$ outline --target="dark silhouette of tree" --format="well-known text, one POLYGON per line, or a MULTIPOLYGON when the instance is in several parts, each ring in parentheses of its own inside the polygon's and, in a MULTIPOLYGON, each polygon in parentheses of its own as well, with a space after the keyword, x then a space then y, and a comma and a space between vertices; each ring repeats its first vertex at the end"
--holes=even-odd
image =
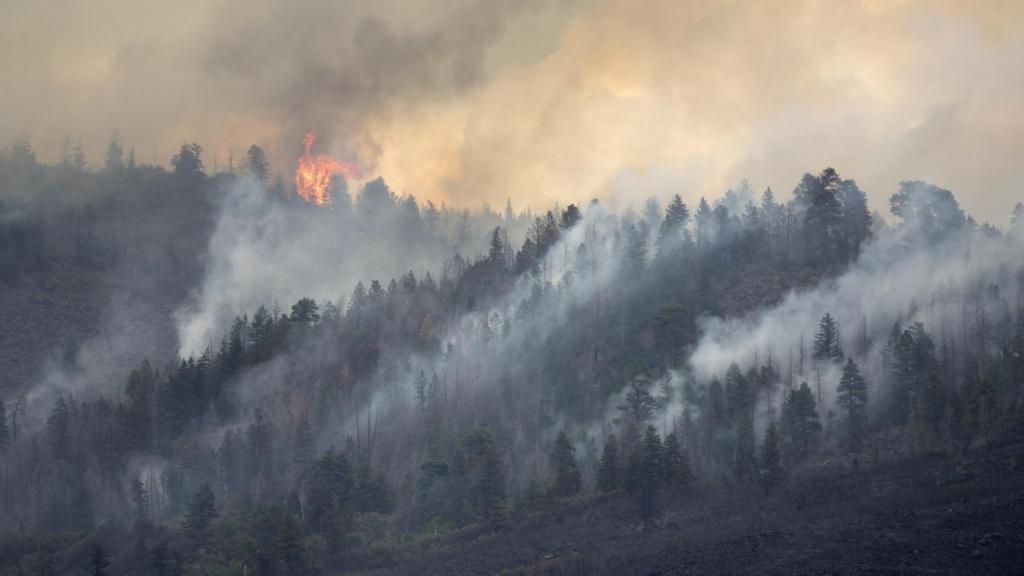
POLYGON ((253 144, 247 150, 246 155, 244 169, 249 174, 261 184, 265 186, 270 182, 270 171, 269 162, 264 151, 260 146, 253 144))
POLYGON ((89 560, 87 566, 87 573, 93 576, 105 576, 108 574, 107 570, 109 563, 105 549, 102 545, 97 544, 92 546, 89 560))
POLYGON ((756 441, 754 431, 752 414, 740 414, 739 421, 736 426, 735 439, 732 463, 732 469, 735 479, 740 482, 753 482, 757 480, 756 441))
POLYGON ((105 155, 104 165, 104 169, 109 172, 118 172, 124 170, 124 150, 119 138, 118 132, 116 130, 112 132, 105 155))
POLYGON ((847 360, 837 390, 837 401, 843 420, 848 448, 852 451, 860 451, 866 427, 867 385, 860 373, 858 366, 852 358, 847 360))
POLYGON ((171 164, 174 174, 183 177, 192 177, 203 173, 204 167, 202 159, 202 147, 195 143, 190 144, 182 144, 178 152, 173 155, 171 160, 171 164))
POLYGON ((814 395, 805 381, 799 388, 791 391, 784 402, 782 417, 783 432, 789 437, 794 446, 798 447, 801 455, 806 455, 810 444, 813 439, 822 428, 818 417, 814 395))
POLYGON ((785 472, 782 465, 781 438, 775 422, 770 422, 765 434, 760 451, 760 471, 758 480, 766 493, 783 482, 785 477, 785 472))
POLYGON ((912 233, 907 235, 907 239, 920 238, 923 243, 930 244, 942 239, 951 233, 963 229, 966 224, 966 218, 953 194, 949 191, 921 181, 902 181, 900 185, 899 191, 890 197, 890 207, 892 214, 900 218, 904 224, 912 233))
POLYGON ((840 185, 839 194, 842 205, 842 244, 841 249, 843 261, 848 263, 857 260, 860 256, 862 244, 869 239, 871 235, 872 218, 868 208, 866 196, 859 188, 853 180, 845 180, 840 185))
POLYGON ((662 465, 663 447, 661 439, 653 425, 647 427, 639 451, 639 468, 636 473, 638 477, 637 495, 639 500, 641 517, 646 524, 653 518, 657 510, 658 489, 662 479, 662 465))
POLYGON ((829 361, 839 364, 844 359, 844 355, 840 345, 838 326, 833 317, 827 312, 822 318, 819 324, 819 330, 814 339, 813 356, 816 360, 823 361, 829 361))
POLYGON ((687 455, 675 433, 670 433, 665 439, 661 465, 661 481, 668 486, 687 486, 692 483, 692 472, 689 466, 687 455))
POLYGON ((597 491, 604 493, 612 492, 622 487, 622 466, 619 448, 617 440, 614 434, 610 434, 607 439, 604 445, 597 474, 597 491))
POLYGON ((563 429, 556 438, 550 458, 551 464, 556 473, 552 493, 556 496, 563 497, 577 495, 581 489, 581 477, 576 457, 575 447, 563 429))
POLYGON ((201 539, 205 534, 212 522, 218 515, 215 504, 215 498, 213 493, 208 484, 204 484, 194 495, 189 505, 185 521, 186 528, 190 536, 195 539, 201 539))
POLYGON ((47 423, 47 430, 51 450, 56 460, 70 460, 72 453, 71 418, 69 406, 63 397, 59 397, 50 413, 47 423))
POLYGON ((10 444, 10 433, 7 421, 6 407, 4 401, 0 398, 0 457, 3 457, 6 453, 10 444))
POLYGON ((308 298, 302 298, 292 306, 289 321, 304 325, 311 325, 319 322, 320 318, 319 308, 315 300, 308 298))

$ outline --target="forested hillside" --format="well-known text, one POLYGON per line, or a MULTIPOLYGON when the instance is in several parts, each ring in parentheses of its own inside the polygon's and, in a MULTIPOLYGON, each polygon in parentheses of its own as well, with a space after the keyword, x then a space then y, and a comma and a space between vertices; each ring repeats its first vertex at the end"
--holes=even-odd
MULTIPOLYGON (((182 146, 170 170, 141 165, 113 139, 102 170, 89 171, 75 153, 60 165, 40 165, 25 140, 0 159, 0 359, 0 574, 331 574, 349 571, 411 571, 422 554, 442 562, 445 550, 475 542, 511 542, 529 526, 581 526, 580 513, 603 519, 594 531, 653 534, 652 541, 671 546, 661 530, 693 510, 723 502, 730 514, 793 504, 818 475, 890 465, 880 478, 916 473, 907 463, 928 455, 966 463, 1019 430, 1024 388, 1024 208, 1016 204, 1008 227, 979 224, 961 210, 952 192, 922 181, 896 182, 888 206, 870 206, 855 181, 829 167, 803 176, 789 195, 747 184, 688 206, 678 194, 663 205, 653 198, 635 209, 593 201, 536 212, 461 211, 395 194, 378 178, 351 195, 342 179, 333 182, 333 207, 308 205, 271 174, 261 151, 253 146, 240 165, 208 176, 198 145, 182 146)), ((514 556, 456 570, 462 573, 615 573, 613 562, 594 549, 564 561, 535 564, 514 556)), ((912 493, 902 484, 884 494, 912 493)))

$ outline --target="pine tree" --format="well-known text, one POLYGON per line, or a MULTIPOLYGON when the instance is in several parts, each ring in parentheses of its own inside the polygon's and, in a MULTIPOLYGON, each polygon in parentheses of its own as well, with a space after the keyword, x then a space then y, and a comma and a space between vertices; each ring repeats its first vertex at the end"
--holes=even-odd
POLYGON ((124 155, 123 147, 120 142, 118 133, 116 130, 112 132, 106 153, 104 167, 109 172, 118 172, 124 169, 124 165, 123 157, 124 155))
POLYGON ((753 420, 750 415, 744 415, 737 424, 732 463, 733 476, 740 482, 754 482, 757 478, 756 445, 756 441, 754 433, 753 420))
POLYGON ((793 445, 799 447, 801 455, 806 455, 810 444, 816 434, 820 432, 822 428, 818 417, 814 395, 807 383, 803 382, 798 389, 791 390, 784 403, 782 421, 784 433, 788 435, 793 445))
POLYGON ((214 518, 218 516, 215 504, 215 498, 213 493, 208 484, 204 484, 200 490, 196 492, 191 501, 186 516, 186 529, 191 537, 198 540, 202 538, 214 518))
POLYGON ((6 409, 4 402, 1 398, 0 401, 0 457, 4 456, 9 446, 10 440, 10 435, 7 422, 6 409))
POLYGON ((663 484, 670 486, 687 486, 692 480, 692 473, 690 469, 686 454, 676 434, 673 432, 666 436, 662 458, 661 475, 663 484))
POLYGON ((97 544, 92 546, 89 560, 87 566, 87 573, 91 576, 105 576, 108 574, 107 570, 109 563, 105 549, 102 545, 97 544))
POLYGON ((841 183, 839 191, 842 207, 842 257, 845 262, 856 261, 860 254, 862 245, 871 235, 871 228, 872 218, 868 209, 866 196, 853 180, 846 180, 841 183))
POLYGON ((610 434, 607 439, 604 446, 597 474, 597 488, 599 492, 606 493, 615 491, 622 487, 622 473, 618 443, 614 434, 610 434))
POLYGON ((683 241, 690 212, 677 193, 672 199, 666 209, 666 213, 658 232, 658 256, 663 257, 670 251, 674 250, 683 241))
POLYGON ((656 511, 657 503, 658 488, 662 477, 661 473, 662 467, 663 447, 661 439, 654 426, 650 425, 646 429, 639 457, 639 468, 637 472, 639 481, 638 492, 641 516, 645 523, 652 519, 656 511))
POLYGON ((858 366, 852 358, 847 360, 843 373, 837 388, 837 403, 842 415, 847 444, 850 450, 856 452, 860 451, 866 426, 867 385, 860 373, 858 366))
POLYGON ((56 460, 67 460, 71 458, 72 454, 71 423, 70 409, 63 396, 58 398, 47 420, 47 429, 51 450, 56 460))
POLYGON ((581 488, 581 477, 576 458, 574 446, 566 433, 563 429, 556 439, 550 458, 551 464, 555 471, 555 479, 552 493, 556 496, 563 497, 577 495, 581 488))
POLYGON ((261 184, 265 187, 269 182, 270 176, 269 163, 263 150, 260 146, 253 144, 247 149, 245 164, 245 170, 250 174, 261 184))
POLYGON ((304 472, 313 462, 315 455, 315 442, 309 422, 307 418, 303 416, 296 428, 294 443, 292 453, 292 460, 296 471, 300 474, 304 472))
POLYGON ((779 432, 775 422, 770 422, 760 449, 760 468, 759 481, 767 494, 774 487, 782 483, 785 475, 781 460, 781 444, 779 432))
POLYGON ((818 264, 830 265, 836 261, 840 250, 840 231, 842 216, 840 201, 837 197, 840 180, 834 169, 826 168, 818 177, 806 175, 795 195, 806 204, 804 219, 805 240, 807 244, 807 253, 818 264))
POLYGON ((134 517, 137 522, 148 520, 149 500, 148 495, 144 483, 138 478, 134 478, 131 483, 130 490, 134 517))
POLYGON ((840 347, 838 327, 834 319, 828 312, 822 318, 819 324, 819 330, 815 337, 814 343, 813 356, 816 360, 823 361, 831 361, 837 364, 842 362, 844 355, 840 347))
POLYGON ((491 450, 485 455, 481 467, 480 489, 481 497, 481 516, 493 524, 502 522, 507 517, 506 496, 506 479, 503 465, 499 456, 495 450, 491 450))

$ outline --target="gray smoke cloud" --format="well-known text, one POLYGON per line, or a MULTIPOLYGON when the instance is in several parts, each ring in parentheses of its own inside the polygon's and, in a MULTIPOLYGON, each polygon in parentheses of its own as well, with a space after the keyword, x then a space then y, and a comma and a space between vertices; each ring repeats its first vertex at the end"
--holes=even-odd
MULTIPOLYGON (((965 294, 998 283, 1010 291, 1003 296, 1010 302, 1018 302, 1021 286, 1008 278, 1024 268, 1024 235, 1019 233, 997 237, 965 232, 954 235, 935 245, 923 242, 906 243, 918 233, 902 228, 867 245, 859 260, 840 276, 808 289, 794 290, 778 305, 736 318, 708 317, 701 322, 701 338, 688 361, 694 375, 703 379, 724 375, 730 364, 752 365, 756 356, 763 365, 771 352, 774 364, 785 379, 793 369, 795 385, 804 380, 815 386, 817 377, 809 357, 820 318, 828 312, 837 320, 844 352, 859 362, 873 392, 881 388, 881 352, 893 323, 900 322, 904 328, 921 321, 939 346, 942 337, 961 342, 967 335, 961 299, 965 294), (806 360, 803 374, 796 367, 802 343, 806 360), (862 336, 867 336, 867 349, 863 348, 862 336)), ((831 366, 821 376, 823 397, 830 406, 841 368, 831 366)), ((993 319, 1001 312, 993 309, 984 311, 993 319)))

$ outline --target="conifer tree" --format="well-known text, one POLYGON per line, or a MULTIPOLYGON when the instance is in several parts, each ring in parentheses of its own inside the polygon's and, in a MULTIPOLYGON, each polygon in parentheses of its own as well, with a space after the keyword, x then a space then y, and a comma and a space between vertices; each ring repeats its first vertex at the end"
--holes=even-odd
POLYGON ((641 516, 645 523, 652 519, 656 511, 658 490, 661 478, 663 451, 662 441, 654 426, 650 425, 646 430, 639 452, 638 489, 641 516))
POLYGON ((0 398, 0 457, 4 456, 10 444, 10 435, 7 420, 5 402, 0 398))
POLYGON ((823 361, 831 361, 835 363, 841 363, 844 357, 839 340, 839 334, 837 325, 833 317, 827 312, 822 318, 819 324, 819 330, 815 337, 813 352, 813 356, 816 360, 823 361))
POLYGON ((837 403, 842 416, 848 448, 852 451, 860 451, 866 426, 867 385, 860 373, 858 366, 852 358, 847 360, 843 373, 837 388, 837 403))
POLYGON ((757 479, 756 442, 753 426, 753 418, 749 415, 743 415, 737 425, 732 463, 733 474, 738 482, 752 482, 757 479))
POLYGON ((550 458, 551 464, 555 471, 555 480, 552 489, 553 494, 560 497, 572 496, 578 494, 581 488, 581 477, 576 458, 574 446, 566 433, 563 429, 556 439, 550 458))
POLYGON ((292 453, 292 461, 296 471, 300 474, 304 472, 313 462, 315 455, 315 443, 311 427, 307 418, 303 416, 296 428, 293 448, 292 453))
POLYGON ((103 545, 97 544, 92 546, 89 560, 87 566, 87 573, 91 576, 105 576, 108 574, 107 569, 109 566, 109 560, 103 545))
POLYGON ((818 417, 814 395, 807 383, 803 382, 798 389, 791 390, 784 403, 782 420, 783 430, 789 437, 792 444, 800 449, 800 455, 806 455, 810 444, 816 434, 821 431, 821 425, 818 417))
POLYGON ((686 486, 692 481, 692 473, 689 467, 686 454, 678 438, 677 434, 673 432, 665 437, 661 470, 662 482, 667 486, 686 486))
POLYGON ((781 441, 779 432, 775 422, 770 422, 760 449, 760 468, 759 481, 766 493, 783 481, 785 475, 781 459, 781 441))
POLYGON ((615 491, 622 487, 622 473, 619 448, 616 438, 614 434, 610 434, 607 439, 604 446, 597 474, 597 488, 599 492, 606 493, 615 491))
POLYGON ((196 539, 202 538, 214 518, 218 516, 215 504, 215 497, 209 485, 205 484, 193 497, 190 503, 186 516, 186 527, 189 535, 196 539))

